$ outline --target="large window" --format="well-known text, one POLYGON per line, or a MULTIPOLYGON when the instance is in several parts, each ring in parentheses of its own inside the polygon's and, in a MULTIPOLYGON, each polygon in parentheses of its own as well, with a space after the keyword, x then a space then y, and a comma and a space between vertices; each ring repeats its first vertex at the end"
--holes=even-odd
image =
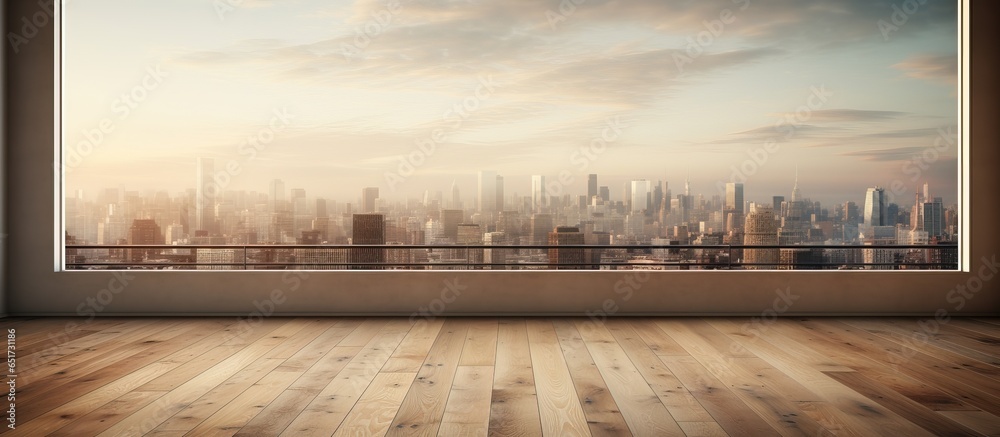
POLYGON ((398 269, 525 270, 548 269, 913 270, 958 268, 964 217, 961 8, 958 2, 788 2, 643 0, 607 1, 390 0, 386 1, 171 1, 79 0, 62 4, 60 85, 62 206, 67 269, 398 269))

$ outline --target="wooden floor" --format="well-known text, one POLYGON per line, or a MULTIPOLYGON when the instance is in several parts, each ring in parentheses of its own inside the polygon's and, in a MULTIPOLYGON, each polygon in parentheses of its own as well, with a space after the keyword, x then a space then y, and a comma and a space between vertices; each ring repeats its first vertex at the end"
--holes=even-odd
POLYGON ((3 428, 7 435, 305 436, 316 435, 442 435, 553 436, 576 435, 695 436, 838 435, 907 437, 925 435, 1000 435, 1000 319, 952 319, 939 323, 929 319, 885 318, 800 318, 769 320, 742 318, 660 318, 614 319, 601 323, 585 319, 456 318, 412 321, 405 318, 271 318, 240 321, 234 318, 113 318, 105 319, 3 319, 0 325, 15 332, 16 376, 15 429, 3 428))

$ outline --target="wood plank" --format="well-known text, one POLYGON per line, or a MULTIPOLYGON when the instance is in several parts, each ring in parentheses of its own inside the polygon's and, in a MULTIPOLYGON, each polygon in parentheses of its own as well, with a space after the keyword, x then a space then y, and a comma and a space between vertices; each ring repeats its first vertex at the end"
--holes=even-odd
POLYGON ((756 327, 745 319, 711 318, 707 323, 724 334, 744 342, 751 342, 767 341, 780 347, 795 356, 801 362, 821 372, 846 372, 854 370, 827 353, 823 350, 817 350, 811 340, 801 332, 790 327, 789 323, 794 324, 794 322, 781 320, 774 321, 765 327, 756 327))
POLYGON ((443 325, 439 335, 427 353, 425 360, 396 414, 386 435, 390 436, 407 435, 436 435, 441 424, 446 403, 441 400, 446 400, 451 388, 466 339, 469 323, 460 319, 449 319, 443 325))
POLYGON ((333 347, 337 347, 342 340, 359 326, 362 319, 327 319, 328 329, 318 336, 314 340, 297 352, 276 369, 278 371, 304 371, 310 368, 323 357, 327 355, 333 347))
POLYGON ((87 330, 80 328, 68 333, 64 330, 47 334, 46 343, 40 344, 35 348, 27 348, 22 346, 22 335, 18 335, 18 348, 22 354, 18 361, 19 373, 26 378, 30 375, 29 371, 58 360, 59 367, 66 367, 92 358, 96 350, 105 348, 105 343, 146 328, 156 323, 152 320, 137 320, 129 322, 119 320, 118 323, 96 331, 87 330))
POLYGON ((596 364, 572 321, 564 320, 554 320, 553 324, 556 330, 568 369, 571 375, 592 435, 609 436, 628 436, 632 435, 596 364))
POLYGON ((444 318, 430 321, 423 320, 417 321, 383 367, 381 372, 392 372, 415 373, 420 370, 444 323, 444 318))
POLYGON ((643 379, 624 351, 604 325, 588 321, 577 321, 576 326, 609 388, 633 435, 683 435, 683 433, 652 389, 643 379))
MULTIPOLYGON (((346 365, 284 430, 281 435, 294 436, 323 435, 328 437, 336 430, 408 332, 411 326, 410 322, 404 319, 394 319, 382 324, 380 328, 359 353, 350 360, 346 365)), ((365 328, 364 322, 359 329, 365 328)))
POLYGON ((865 321, 853 319, 847 319, 838 323, 844 326, 852 327, 858 335, 862 331, 875 336, 871 338, 879 344, 888 345, 891 350, 907 351, 905 350, 917 351, 912 357, 940 369, 952 379, 988 393, 1000 393, 1000 368, 995 367, 947 350, 934 347, 927 342, 909 337, 894 336, 886 329, 878 329, 865 321), (870 326, 876 332, 869 331, 862 326, 870 326))
POLYGON ((766 341, 741 343, 744 347, 793 379, 822 397, 826 401, 831 403, 844 413, 838 420, 838 426, 857 435, 888 434, 915 435, 931 435, 925 431, 891 411, 875 403, 824 374, 808 366, 804 366, 797 362, 796 356, 766 341))
POLYGON ((196 322, 170 332, 154 329, 151 335, 142 338, 148 339, 130 348, 125 346, 115 349, 114 353, 109 354, 109 359, 96 361, 90 365, 81 367, 78 372, 68 368, 65 372, 67 379, 60 379, 48 385, 40 385, 23 390, 18 408, 18 416, 23 420, 30 420, 48 411, 54 406, 59 406, 109 383, 119 378, 122 372, 128 372, 139 369, 169 354, 177 347, 189 341, 188 333, 197 330, 201 325, 196 322))
POLYGON ((354 330, 337 344, 341 346, 365 346, 385 327, 389 320, 385 318, 370 318, 365 320, 354 330))
POLYGON ((730 390, 693 357, 683 356, 659 356, 667 366, 682 382, 686 388, 712 416, 715 422, 729 434, 735 436, 774 436, 780 434, 744 403, 730 390))
POLYGON ((498 326, 497 352, 491 403, 489 434, 493 436, 542 436, 528 340, 524 319, 502 319, 498 326))
POLYGON ((67 424, 61 428, 47 435, 52 436, 63 436, 72 437, 84 435, 97 435, 127 416, 151 403, 164 394, 164 392, 131 391, 118 398, 67 424))
POLYGON ((692 355, 712 355, 721 354, 726 357, 754 357, 754 354, 726 335, 716 329, 701 319, 682 320, 674 319, 660 319, 656 323, 660 328, 692 355), (696 340, 685 343, 676 337, 684 333, 689 339, 696 340))
MULTIPOLYGON (((330 349, 326 355, 309 368, 293 383, 263 410, 242 428, 236 435, 246 436, 277 435, 284 431, 291 422, 314 400, 330 381, 334 379, 363 348, 359 347, 353 347, 335 346, 330 349)), ((280 365, 276 370, 284 369, 280 365)))
POLYGON ((493 384, 494 366, 467 366, 459 365, 447 402, 438 435, 445 436, 487 436, 489 428, 491 395, 493 384))
POLYGON ((982 434, 992 436, 1000 435, 1000 417, 981 411, 942 411, 937 413, 951 420, 957 422, 982 434))
POLYGON ((687 437, 728 437, 729 435, 717 422, 711 421, 706 422, 677 422, 687 437))
POLYGON ((497 319, 476 319, 470 323, 468 334, 460 361, 460 366, 493 366, 495 362, 498 330, 498 323, 497 319))
POLYGON ((656 355, 679 356, 689 355, 689 353, 661 329, 655 323, 655 319, 651 318, 642 318, 627 321, 640 337, 656 355))
POLYGON ((199 425, 253 385, 257 383, 279 366, 283 360, 265 355, 235 374, 224 382, 213 388, 186 406, 154 429, 160 431, 190 431, 199 425))
POLYGON ((526 324, 533 374, 538 401, 540 421, 543 435, 572 436, 581 436, 590 435, 586 419, 578 399, 551 321, 537 320, 528 320, 526 324))
POLYGON ((379 373, 345 419, 344 424, 337 429, 333 436, 365 436, 386 435, 397 412, 417 374, 413 373, 406 373, 393 372, 389 373, 379 373))
POLYGON ((292 320, 280 320, 281 326, 255 341, 231 356, 167 393, 155 402, 134 413, 107 430, 100 435, 111 435, 144 433, 154 429, 208 391, 222 383, 279 345, 289 336, 304 328, 305 324, 292 320))
POLYGON ((976 377, 956 366, 952 366, 916 351, 912 352, 905 352, 903 347, 898 344, 869 333, 861 329, 851 327, 842 323, 828 320, 809 320, 810 324, 827 330, 827 335, 840 337, 845 343, 850 343, 870 356, 890 365, 890 370, 897 370, 921 381, 946 393, 960 393, 957 397, 966 403, 994 414, 1000 414, 1000 397, 982 390, 976 386, 976 377))
MULTIPOLYGON (((647 345, 633 328, 635 324, 623 319, 606 321, 606 326, 638 369, 643 378, 655 392, 674 420, 690 422, 700 422, 713 421, 712 417, 698 401, 647 345)), ((657 328, 652 324, 648 324, 648 328, 657 328)), ((662 356, 684 356, 675 354, 662 356)), ((682 349, 679 344, 673 343, 682 349)))
MULTIPOLYGON (((862 347, 863 343, 842 338, 834 332, 813 325, 811 321, 803 319, 785 326, 785 331, 807 342, 840 362, 846 363, 850 371, 856 371, 905 396, 933 410, 967 410, 976 408, 963 402, 958 398, 918 380, 903 372, 897 371, 886 365, 886 361, 875 350, 862 347)), ((774 342, 774 346, 780 346, 781 342, 774 342)))
POLYGON ((956 435, 971 436, 978 435, 974 431, 942 416, 924 406, 919 404, 865 376, 856 372, 829 372, 828 375, 877 403, 895 412, 915 424, 937 435, 956 435))
POLYGON ((203 436, 231 436, 239 430, 300 375, 298 372, 284 372, 272 371, 223 407, 210 416, 189 432, 190 435, 203 436))

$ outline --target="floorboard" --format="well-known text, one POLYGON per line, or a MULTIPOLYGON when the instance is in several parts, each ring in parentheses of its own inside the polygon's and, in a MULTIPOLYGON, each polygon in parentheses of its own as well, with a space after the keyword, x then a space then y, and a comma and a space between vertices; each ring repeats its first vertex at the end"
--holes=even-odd
POLYGON ((5 329, 16 329, 17 366, 15 370, 15 427, 0 427, 0 434, 15 436, 112 436, 116 435, 191 436, 427 435, 450 436, 705 436, 830 435, 845 436, 1000 435, 1000 319, 836 318, 793 317, 768 320, 745 318, 612 318, 602 322, 584 318, 507 318, 271 317, 250 321, 233 318, 135 318, 13 318, 0 320, 5 329))

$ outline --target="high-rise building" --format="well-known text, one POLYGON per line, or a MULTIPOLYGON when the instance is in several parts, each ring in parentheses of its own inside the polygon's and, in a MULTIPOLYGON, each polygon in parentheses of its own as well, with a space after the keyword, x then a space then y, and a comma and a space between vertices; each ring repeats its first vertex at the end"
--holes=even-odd
POLYGON ((459 209, 441 210, 441 223, 443 230, 443 238, 453 243, 458 241, 458 225, 464 223, 464 212, 459 209))
POLYGON ((942 198, 938 197, 923 203, 922 208, 922 230, 928 233, 929 238, 944 236, 944 227, 945 217, 942 198))
POLYGON ((532 215, 530 224, 532 236, 532 245, 545 245, 548 241, 548 233, 553 227, 553 217, 551 214, 541 213, 537 213, 532 215))
MULTIPOLYGON (((508 249, 486 249, 483 258, 483 263, 492 264, 486 268, 496 270, 504 270, 507 258, 507 253, 508 249)), ((503 246, 507 244, 506 235, 504 232, 489 232, 484 235, 483 244, 487 246, 503 246)))
MULTIPOLYGON (((770 206, 751 203, 749 212, 746 216, 743 230, 744 246, 774 246, 778 244, 778 232, 773 210, 770 206)), ((744 263, 761 265, 746 265, 744 269, 776 269, 779 261, 779 248, 766 248, 758 249, 744 248, 744 263)))
MULTIPOLYGON (((165 244, 165 239, 160 227, 153 219, 134 219, 128 231, 127 241, 129 245, 160 245, 165 244)), ((159 252, 155 249, 147 249, 128 249, 127 259, 131 262, 141 262, 145 259, 147 255, 153 255, 159 252)))
POLYGON ((604 202, 609 202, 610 200, 610 190, 608 186, 600 186, 598 192, 599 190, 599 195, 604 202))
MULTIPOLYGON (((550 247, 548 250, 549 264, 549 269, 584 269, 586 262, 584 248, 576 248, 562 249, 550 247)), ((573 245, 581 245, 585 244, 585 235, 576 227, 567 227, 561 226, 548 233, 548 246, 573 245)))
POLYGON ((458 188, 456 180, 453 180, 451 191, 451 200, 450 205, 451 209, 462 209, 462 205, 459 188, 458 188))
MULTIPOLYGON (((482 245, 482 233, 480 225, 476 224, 459 224, 457 228, 459 245, 482 245)), ((469 264, 479 264, 483 263, 484 255, 484 250, 480 248, 474 248, 470 249, 460 249, 458 255, 452 258, 464 258, 469 264)), ((482 266, 475 266, 472 269, 482 270, 482 266)))
MULTIPOLYGON (((353 214, 352 245, 385 245, 385 217, 381 214, 353 214)), ((359 263, 373 263, 350 266, 353 269, 383 269, 385 260, 385 249, 379 248, 351 248, 349 257, 352 264, 359 263)))
POLYGON ((881 186, 867 189, 863 219, 866 227, 883 226, 887 226, 891 224, 886 222, 887 216, 885 197, 885 190, 881 186))
POLYGON ((776 215, 784 215, 782 212, 782 206, 785 201, 785 196, 773 196, 772 208, 776 215))
POLYGON ((372 213, 377 212, 377 200, 379 197, 379 187, 365 187, 362 191, 362 204, 361 213, 372 213))
POLYGON ((548 204, 545 182, 545 177, 542 175, 533 175, 531 181, 531 193, 532 211, 537 212, 541 212, 548 204))
POLYGON ((214 171, 214 160, 210 158, 205 158, 197 157, 196 182, 196 226, 198 230, 203 230, 214 231, 215 216, 214 218, 216 197, 219 187, 215 186, 213 181, 214 171))
POLYGON ((505 204, 504 200, 505 196, 504 185, 504 181, 503 177, 498 175, 496 178, 496 196, 495 211, 503 211, 505 204))
POLYGON ((285 189, 284 182, 280 179, 275 179, 270 182, 269 189, 269 200, 271 208, 271 212, 276 212, 284 210, 288 207, 284 206, 286 201, 285 194, 285 189))
POLYGON ((594 196, 598 196, 599 195, 598 191, 598 187, 597 174, 588 174, 588 184, 587 203, 590 203, 594 196))
POLYGON ((490 213, 497 210, 496 203, 496 172, 492 171, 479 171, 478 177, 477 210, 482 213, 490 213))
POLYGON ((634 214, 641 213, 645 211, 650 211, 650 191, 651 185, 648 180, 634 180, 630 182, 631 208, 631 212, 634 214))
POLYGON ((727 226, 726 231, 732 232, 740 229, 744 223, 744 185, 741 183, 735 183, 731 182, 726 184, 726 196, 724 210, 724 220, 726 220, 727 226))

